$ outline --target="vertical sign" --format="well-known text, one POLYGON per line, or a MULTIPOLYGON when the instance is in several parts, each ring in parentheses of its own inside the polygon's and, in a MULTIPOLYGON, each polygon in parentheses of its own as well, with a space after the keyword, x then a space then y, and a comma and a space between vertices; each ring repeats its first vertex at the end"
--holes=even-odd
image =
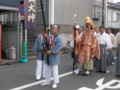
POLYGON ((2 61, 2 24, 0 24, 0 64, 2 61))
POLYGON ((36 11, 36 0, 24 0, 24 9, 25 13, 24 11, 25 17, 25 29, 35 29, 35 25, 36 11))
POLYGON ((19 7, 18 12, 20 13, 19 17, 20 19, 24 19, 24 4, 21 4, 19 7))

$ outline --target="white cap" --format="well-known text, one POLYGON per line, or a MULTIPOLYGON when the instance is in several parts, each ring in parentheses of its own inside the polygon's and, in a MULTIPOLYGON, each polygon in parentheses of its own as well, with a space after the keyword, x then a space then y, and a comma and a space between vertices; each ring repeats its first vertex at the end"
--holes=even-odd
POLYGON ((79 25, 76 25, 75 28, 77 29, 81 29, 79 25))
POLYGON ((50 28, 48 27, 45 28, 48 30, 50 30, 50 28))

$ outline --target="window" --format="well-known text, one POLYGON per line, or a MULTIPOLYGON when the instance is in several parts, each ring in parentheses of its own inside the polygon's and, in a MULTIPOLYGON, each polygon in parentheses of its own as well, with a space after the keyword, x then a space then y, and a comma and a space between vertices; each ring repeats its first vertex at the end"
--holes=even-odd
POLYGON ((17 13, 18 12, 14 12, 10 11, 12 12, 4 12, 0 14, 0 23, 5 24, 12 24, 17 22, 17 16, 18 18, 17 13))
POLYGON ((113 1, 114 0, 109 0, 107 1, 112 3, 113 1))
POLYGON ((101 7, 96 5, 94 5, 93 8, 93 19, 100 19, 102 12, 101 11, 101 7))
POLYGON ((117 21, 117 13, 115 12, 113 12, 113 21, 117 21))
POLYGON ((118 13, 117 16, 117 20, 120 21, 120 13, 118 13))

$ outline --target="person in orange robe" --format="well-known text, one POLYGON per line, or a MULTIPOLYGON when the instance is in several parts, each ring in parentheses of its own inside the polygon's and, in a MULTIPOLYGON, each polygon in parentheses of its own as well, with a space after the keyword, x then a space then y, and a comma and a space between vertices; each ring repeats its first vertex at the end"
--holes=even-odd
POLYGON ((92 61, 93 57, 97 59, 99 59, 100 55, 100 50, 97 37, 94 36, 94 26, 92 22, 89 17, 86 17, 86 22, 85 26, 86 24, 86 29, 87 29, 83 34, 79 41, 80 45, 79 43, 79 48, 78 52, 79 51, 77 67, 81 69, 79 70, 84 73, 83 74, 89 75, 91 70, 93 70, 93 59, 92 61))

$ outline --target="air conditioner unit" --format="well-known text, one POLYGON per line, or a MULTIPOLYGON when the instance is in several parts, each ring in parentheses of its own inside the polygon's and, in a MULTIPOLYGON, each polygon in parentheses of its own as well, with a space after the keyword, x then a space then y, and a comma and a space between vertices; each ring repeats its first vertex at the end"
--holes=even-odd
POLYGON ((100 19, 102 14, 101 9, 102 8, 96 5, 94 5, 93 8, 93 19, 95 20, 99 20, 100 19))

